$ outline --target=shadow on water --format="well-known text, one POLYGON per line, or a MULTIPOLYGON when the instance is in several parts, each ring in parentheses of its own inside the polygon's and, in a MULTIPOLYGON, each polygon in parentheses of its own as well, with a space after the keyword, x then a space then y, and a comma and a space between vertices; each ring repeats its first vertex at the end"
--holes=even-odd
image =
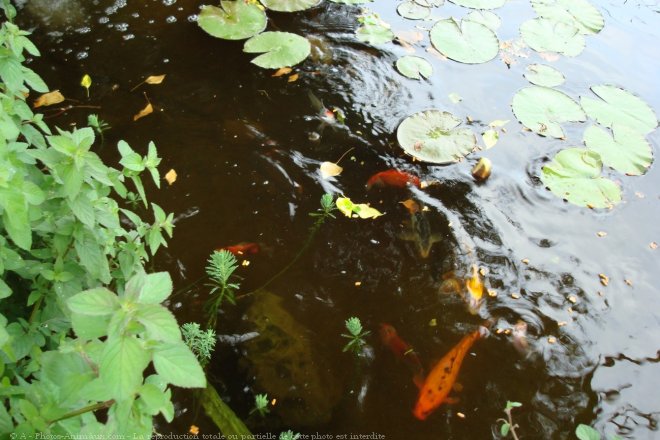
MULTIPOLYGON (((225 399, 256 433, 290 428, 310 433, 383 433, 388 439, 497 438, 498 420, 508 399, 524 403, 514 414, 524 438, 568 438, 578 423, 591 423, 603 432, 639 439, 655 437, 660 406, 657 390, 660 315, 654 286, 658 257, 648 244, 659 240, 653 219, 660 215, 657 167, 623 185, 625 203, 609 212, 594 212, 566 205, 543 188, 538 177, 540 167, 567 143, 521 132, 509 105, 514 92, 525 85, 524 66, 542 59, 530 52, 508 68, 499 59, 476 67, 428 57, 436 72, 422 84, 398 76, 392 64, 406 49, 396 45, 375 49, 354 39, 356 8, 329 3, 299 14, 271 14, 271 27, 306 34, 314 44, 313 57, 299 67, 300 79, 290 83, 250 64, 239 43, 211 39, 194 24, 199 2, 188 0, 49 2, 32 0, 19 15, 44 53, 32 66, 66 96, 87 103, 78 79, 87 72, 94 79, 89 104, 102 106, 97 113, 112 126, 102 152, 110 162, 117 159, 113 144, 124 138, 138 150, 154 139, 163 158, 162 173, 173 167, 180 176, 174 185, 150 192, 155 202, 177 215, 175 237, 157 265, 171 271, 179 288, 203 276, 205 260, 213 249, 243 241, 259 242, 266 251, 249 258, 250 264, 239 269, 245 292, 259 287, 298 253, 322 193, 345 194, 356 202, 368 202, 387 215, 367 222, 340 217, 324 225, 303 259, 268 288, 281 298, 267 303, 280 314, 269 317, 294 333, 300 347, 268 373, 274 389, 286 394, 285 384, 301 394, 288 402, 283 398, 265 421, 249 415, 255 393, 264 392, 259 363, 246 362, 247 353, 279 346, 274 338, 258 344, 219 342, 210 373, 225 399), (511 119, 496 148, 478 153, 494 161, 494 175, 484 184, 473 183, 469 171, 476 159, 444 167, 413 162, 400 151, 393 133, 401 120, 411 113, 434 106, 471 120, 477 134, 493 119, 511 119), (407 369, 377 339, 379 323, 389 323, 413 346, 427 369, 487 318, 494 320, 490 337, 476 343, 460 370, 460 402, 442 406, 423 423, 410 414, 418 392, 407 369), (444 274, 453 270, 459 277, 469 277, 471 264, 484 268, 486 286, 493 292, 477 316, 468 313, 460 296, 438 292, 444 274), (400 236, 410 215, 400 202, 412 197, 429 209, 425 212, 432 230, 443 238, 424 259, 400 236), (357 315, 370 332, 368 349, 359 364, 341 350, 344 319, 357 315), (371 174, 391 168, 405 170, 432 184, 426 190, 364 187, 371 174), (346 115, 346 127, 324 127, 307 95, 310 90, 329 108, 340 108, 346 115), (322 161, 335 161, 349 149, 341 176, 323 180, 317 169, 322 161), (510 332, 521 319, 527 324, 529 353, 516 352, 510 332), (134 88, 145 76, 167 73, 163 85, 134 88), (136 122, 131 118, 146 104, 145 93, 157 112, 136 122), (292 416, 292 408, 313 401, 315 410, 292 416), (453 92, 464 98, 455 104, 446 97, 453 92), (608 287, 599 282, 601 272, 610 278, 608 287)), ((660 68, 657 45, 660 16, 651 2, 599 2, 608 24, 601 34, 590 38, 583 55, 554 63, 569 79, 564 90, 576 97, 587 93, 590 85, 613 82, 636 92, 659 111, 660 95, 653 80, 660 68)), ((252 333, 265 312, 258 314, 259 294, 222 313, 219 334, 252 333)), ((175 425, 161 430, 185 431, 193 423, 210 433, 214 430, 196 411, 189 395, 179 391, 175 425)), ((181 321, 202 320, 206 290, 199 286, 171 303, 181 321)), ((518 24, 533 15, 527 2, 512 1, 499 11, 505 25, 499 32, 502 40, 517 38, 518 24)), ((55 125, 84 124, 88 110, 74 108, 49 118, 55 125)), ((386 2, 372 5, 397 30, 407 27, 386 2)), ((568 143, 581 144, 581 126, 567 126, 568 143)), ((447 3, 447 13, 462 15, 462 9, 447 3)), ((657 153, 659 139, 656 131, 649 138, 657 153)))

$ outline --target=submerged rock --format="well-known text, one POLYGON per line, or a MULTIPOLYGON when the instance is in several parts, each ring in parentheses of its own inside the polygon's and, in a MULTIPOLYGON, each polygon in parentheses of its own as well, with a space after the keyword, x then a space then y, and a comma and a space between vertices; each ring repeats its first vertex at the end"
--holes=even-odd
POLYGON ((280 297, 268 291, 261 291, 256 294, 255 301, 246 312, 251 331, 258 332, 260 336, 244 343, 245 355, 241 362, 254 380, 253 388, 257 393, 266 392, 270 398, 277 398, 277 404, 272 408, 272 413, 281 417, 283 423, 288 426, 312 426, 326 423, 330 420, 333 409, 341 397, 341 387, 327 360, 320 349, 317 341, 313 340, 311 331, 300 323, 284 308, 280 297))

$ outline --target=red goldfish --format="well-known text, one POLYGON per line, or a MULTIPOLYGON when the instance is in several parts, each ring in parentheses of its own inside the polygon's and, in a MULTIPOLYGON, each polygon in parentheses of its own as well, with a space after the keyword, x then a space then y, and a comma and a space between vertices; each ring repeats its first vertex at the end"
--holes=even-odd
POLYGON ((472 265, 472 276, 466 282, 466 294, 463 296, 467 304, 468 310, 473 315, 477 314, 484 300, 484 294, 485 288, 480 276, 479 272, 476 266, 472 265))
POLYGON ((375 186, 390 186, 404 188, 409 184, 413 185, 419 188, 422 186, 419 178, 409 173, 393 169, 388 170, 377 173, 370 177, 366 185, 368 190, 375 186))
POLYGON ((220 250, 224 249, 232 253, 233 255, 238 256, 256 254, 260 252, 260 248, 259 244, 250 242, 241 242, 234 245, 222 247, 216 250, 220 250))
POLYGON ((438 407, 444 402, 451 403, 455 400, 448 396, 454 385, 463 360, 465 356, 475 341, 485 335, 487 331, 484 327, 480 328, 462 338, 460 342, 441 359, 434 367, 426 378, 420 391, 416 405, 413 411, 414 416, 420 420, 424 420, 438 407))
POLYGON ((424 380, 424 371, 420 360, 417 354, 410 345, 399 336, 395 328, 391 325, 382 323, 380 326, 380 334, 383 344, 387 346, 390 350, 397 358, 402 359, 411 370, 413 374, 413 381, 420 389, 424 380))

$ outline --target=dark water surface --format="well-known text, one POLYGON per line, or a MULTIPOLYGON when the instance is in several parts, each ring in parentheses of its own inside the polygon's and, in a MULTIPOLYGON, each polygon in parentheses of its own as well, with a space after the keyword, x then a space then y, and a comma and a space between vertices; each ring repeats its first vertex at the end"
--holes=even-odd
MULTIPOLYGON (((259 242, 264 250, 239 271, 244 292, 257 288, 292 259, 306 240, 310 217, 324 192, 342 193, 357 202, 368 202, 387 214, 375 220, 336 219, 324 225, 304 259, 268 288, 283 297, 283 306, 312 333, 314 344, 326 359, 320 367, 338 378, 335 389, 322 391, 339 395, 329 419, 311 419, 297 425, 277 424, 278 405, 267 422, 249 418, 254 433, 291 429, 311 434, 381 433, 388 439, 470 439, 499 438, 497 421, 508 399, 524 404, 514 412, 520 438, 571 438, 577 423, 588 423, 610 436, 640 439, 659 438, 660 394, 660 315, 656 277, 660 273, 659 254, 649 244, 660 241, 660 169, 655 165, 642 177, 611 176, 622 183, 624 201, 612 210, 592 211, 563 203, 539 183, 540 167, 560 149, 581 143, 586 124, 565 124, 567 141, 547 139, 522 131, 509 106, 514 92, 528 84, 522 75, 527 64, 547 63, 531 50, 509 69, 499 58, 480 66, 441 60, 423 51, 429 45, 427 32, 417 51, 434 64, 432 79, 420 83, 401 77, 392 65, 406 51, 393 43, 376 48, 357 42, 353 36, 359 9, 328 3, 299 14, 269 14, 271 28, 319 37, 331 51, 297 67, 300 78, 292 84, 250 64, 241 44, 208 37, 194 22, 201 1, 184 0, 114 1, 32 1, 18 14, 44 55, 32 65, 54 90, 101 109, 74 109, 48 120, 58 126, 84 125, 88 112, 96 112, 111 125, 102 154, 116 162, 115 141, 125 139, 139 152, 153 139, 163 159, 161 173, 174 168, 179 176, 174 185, 148 191, 154 201, 177 216, 175 237, 156 265, 171 272, 179 289, 203 276, 205 261, 214 248, 243 241, 259 242), (493 119, 511 119, 497 145, 453 166, 434 166, 411 161, 396 144, 395 129, 410 113, 434 107, 473 119, 477 134, 493 119), (407 369, 378 341, 378 323, 391 323, 415 348, 427 368, 486 318, 495 320, 491 336, 476 343, 462 366, 460 402, 440 407, 424 423, 411 416, 417 392, 407 369), (464 277, 474 262, 487 271, 486 284, 497 292, 474 317, 466 311, 461 298, 438 293, 443 273, 453 266, 464 277), (427 206, 431 227, 446 238, 422 260, 409 242, 397 238, 408 215, 398 202, 413 196, 427 206), (366 180, 375 172, 397 167, 440 182, 424 190, 387 188, 365 189, 366 180), (357 315, 371 332, 369 349, 358 368, 349 354, 341 352, 344 319, 357 315), (310 89, 328 106, 344 109, 347 130, 324 129, 318 141, 309 140, 320 123, 307 97, 310 89), (496 329, 510 329, 520 319, 527 323, 531 353, 526 359, 513 348, 511 337, 496 329), (474 184, 469 170, 480 155, 493 160, 493 176, 483 185, 474 184), (322 161, 334 161, 350 148, 341 177, 324 181, 316 170, 322 161), (168 74, 163 84, 129 91, 148 75, 168 74), (135 122, 131 119, 145 104, 144 91, 157 111, 135 122), (79 82, 84 73, 93 78, 89 103, 79 82), (457 92, 464 100, 454 105, 447 96, 457 92), (600 285, 599 273, 609 276, 609 286, 600 285)), ((594 1, 607 21, 602 33, 589 37, 583 54, 550 63, 568 78, 559 88, 575 98, 589 94, 589 86, 607 83, 627 88, 660 112, 660 16, 656 2, 648 0, 594 1)), ((219 343, 210 371, 223 395, 241 417, 247 418, 256 390, 242 366, 243 347, 219 343)), ((517 38, 518 25, 535 15, 527 1, 513 0, 497 11, 504 24, 497 32, 501 41, 517 38)), ((205 321, 202 305, 207 290, 200 286, 171 300, 181 321, 205 321)), ((213 432, 185 392, 179 392, 175 425, 159 430, 185 432, 192 423, 213 432)), ((245 299, 219 317, 218 333, 233 334, 252 330, 243 313, 253 299, 245 299)), ((395 14, 395 2, 383 0, 368 5, 397 31, 413 27, 395 14)), ((447 3, 434 16, 463 15, 468 11, 447 3)), ((656 155, 660 138, 657 130, 648 136, 656 155)), ((291 386, 305 386, 292 377, 291 386)))

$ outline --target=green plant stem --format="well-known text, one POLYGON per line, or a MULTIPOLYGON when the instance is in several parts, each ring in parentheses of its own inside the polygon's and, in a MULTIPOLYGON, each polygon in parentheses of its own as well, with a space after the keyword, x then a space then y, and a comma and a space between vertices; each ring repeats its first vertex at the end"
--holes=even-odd
POLYGON ((112 399, 107 401, 98 403, 81 408, 65 414, 62 416, 52 420, 48 421, 48 425, 51 425, 62 420, 78 416, 85 413, 111 407, 115 403, 114 399, 112 399))
POLYGON ((519 440, 519 439, 515 431, 515 429, 519 427, 518 425, 513 423, 513 421, 511 411, 512 407, 504 410, 507 416, 508 420, 502 419, 498 419, 498 420, 509 424, 510 428, 509 432, 514 440, 519 440))

